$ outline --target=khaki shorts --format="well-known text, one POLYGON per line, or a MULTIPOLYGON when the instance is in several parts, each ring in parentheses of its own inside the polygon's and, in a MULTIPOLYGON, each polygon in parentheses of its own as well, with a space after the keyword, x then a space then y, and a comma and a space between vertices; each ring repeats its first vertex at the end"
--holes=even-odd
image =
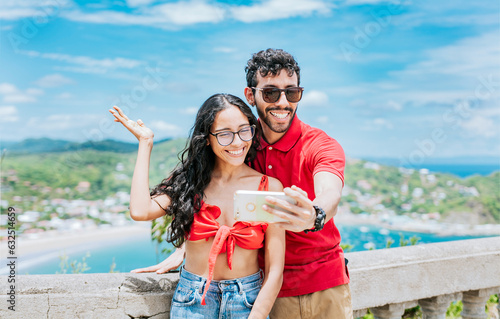
POLYGON ((353 315, 350 288, 348 284, 335 287, 305 295, 290 297, 277 298, 270 314, 270 319, 352 319, 353 315))

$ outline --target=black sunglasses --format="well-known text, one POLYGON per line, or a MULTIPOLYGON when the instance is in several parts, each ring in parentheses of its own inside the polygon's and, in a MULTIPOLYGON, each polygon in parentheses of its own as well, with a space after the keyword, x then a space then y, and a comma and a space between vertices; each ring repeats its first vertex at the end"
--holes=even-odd
POLYGON ((268 87, 262 88, 252 87, 252 89, 256 89, 262 91, 262 96, 264 101, 268 103, 273 103, 277 102, 280 98, 281 92, 285 92, 286 99, 291 103, 296 103, 300 101, 302 97, 302 93, 304 89, 303 87, 290 87, 285 89, 281 89, 273 87, 268 87))

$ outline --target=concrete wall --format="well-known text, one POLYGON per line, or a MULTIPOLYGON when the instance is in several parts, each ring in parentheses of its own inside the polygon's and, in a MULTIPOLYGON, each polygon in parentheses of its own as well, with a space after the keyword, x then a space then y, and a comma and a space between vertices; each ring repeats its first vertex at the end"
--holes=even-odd
MULTIPOLYGON (((345 254, 349 260, 353 306, 359 315, 366 309, 385 305, 406 303, 413 304, 420 299, 474 290, 485 290, 493 293, 500 292, 500 237, 487 238, 351 253, 345 254)), ((167 318, 172 294, 178 280, 178 274, 148 274, 110 273, 106 274, 45 275, 16 275, 15 311, 8 310, 9 285, 7 276, 0 276, 0 318, 104 318, 108 319, 121 318, 167 318)))

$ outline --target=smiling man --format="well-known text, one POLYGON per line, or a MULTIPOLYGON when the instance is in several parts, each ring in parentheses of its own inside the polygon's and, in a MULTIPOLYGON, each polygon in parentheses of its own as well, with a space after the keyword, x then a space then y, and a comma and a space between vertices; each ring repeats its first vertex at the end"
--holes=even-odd
POLYGON ((269 49, 255 53, 246 65, 247 86, 244 91, 247 102, 256 107, 263 134, 261 142, 262 147, 252 165, 257 171, 279 179, 282 183, 286 194, 296 199, 298 205, 293 205, 283 200, 271 199, 267 201, 290 211, 286 213, 266 206, 266 210, 286 220, 278 224, 286 229, 286 249, 283 285, 270 315, 271 318, 353 318, 348 273, 340 241, 340 234, 333 220, 340 200, 344 177, 345 156, 342 148, 338 142, 319 129, 310 126, 300 121, 296 113, 303 90, 300 86, 300 69, 293 56, 282 50, 269 49))

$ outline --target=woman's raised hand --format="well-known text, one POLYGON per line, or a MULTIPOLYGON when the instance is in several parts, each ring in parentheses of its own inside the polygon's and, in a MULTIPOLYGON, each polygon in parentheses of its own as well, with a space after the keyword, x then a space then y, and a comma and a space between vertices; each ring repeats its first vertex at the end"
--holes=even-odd
POLYGON ((154 136, 153 131, 147 127, 145 125, 140 119, 136 122, 128 118, 119 107, 113 105, 113 109, 109 110, 111 114, 115 117, 115 122, 119 122, 133 134, 139 141, 144 140, 152 140, 154 136))

